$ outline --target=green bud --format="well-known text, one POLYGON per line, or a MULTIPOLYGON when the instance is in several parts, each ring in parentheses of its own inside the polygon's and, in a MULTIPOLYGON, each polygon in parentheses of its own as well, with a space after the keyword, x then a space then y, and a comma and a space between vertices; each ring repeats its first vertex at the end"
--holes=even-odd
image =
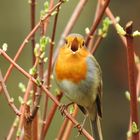
POLYGON ((47 12, 48 12, 49 8, 49 2, 47 0, 44 4, 44 11, 47 12))
POLYGON ((130 131, 128 131, 127 134, 127 138, 130 138, 132 136, 132 132, 130 131))
POLYGON ((140 97, 137 98, 139 99, 137 99, 140 104, 140 97))
POLYGON ((27 101, 27 105, 30 106, 32 104, 32 100, 31 99, 27 101))
POLYGON ((51 13, 51 16, 53 16, 57 14, 57 11, 55 11, 51 13))
POLYGON ((132 122, 132 133, 136 134, 137 132, 138 134, 139 130, 137 124, 134 122, 132 122))
POLYGON ((39 55, 39 49, 40 47, 38 43, 35 45, 34 52, 34 54, 37 58, 39 55))
POLYGON ((126 35, 126 33, 122 26, 120 26, 117 22, 116 27, 117 33, 120 35, 124 35, 122 36, 126 35))
POLYGON ((135 63, 138 64, 140 63, 140 59, 136 54, 134 58, 135 59, 135 63))
POLYGON ((130 101, 130 95, 129 91, 126 91, 125 94, 126 98, 130 101))
POLYGON ((16 117, 14 122, 13 125, 15 128, 17 126, 19 121, 19 117, 16 117))
POLYGON ((88 34, 90 33, 90 31, 88 27, 85 28, 85 33, 88 34))
POLYGON ((140 32, 137 30, 133 32, 132 36, 135 37, 139 37, 140 36, 140 32))
POLYGON ((69 2, 69 0, 63 0, 63 2, 69 2))
POLYGON ((40 85, 41 87, 42 83, 39 77, 37 77, 36 79, 36 83, 39 87, 40 85))
POLYGON ((73 114, 74 110, 74 106, 72 106, 74 105, 70 106, 70 114, 73 114))
POLYGON ((21 81, 18 85, 18 86, 23 93, 26 91, 26 87, 25 86, 21 81))
POLYGON ((43 36, 40 38, 40 49, 43 53, 45 50, 46 46, 49 42, 49 37, 43 36))
POLYGON ((2 49, 5 53, 7 51, 8 45, 9 44, 5 43, 2 45, 2 49))
POLYGON ((29 74, 33 76, 36 74, 37 70, 35 67, 33 67, 29 70, 29 74))
POLYGON ((43 52, 42 54, 41 52, 40 58, 43 59, 45 55, 45 52, 43 52))
POLYGON ((46 13, 44 10, 41 10, 40 13, 40 19, 43 20, 46 13))
POLYGON ((10 103, 13 103, 14 102, 14 98, 10 98, 10 103))
POLYGON ((19 137, 21 136, 22 130, 20 129, 18 129, 16 133, 16 136, 19 137))
POLYGON ((44 60, 45 64, 47 62, 48 58, 49 57, 45 57, 44 60))
POLYGON ((120 21, 120 17, 118 15, 116 18, 116 22, 119 22, 120 21))
POLYGON ((112 24, 112 23, 108 17, 107 17, 103 20, 102 29, 101 27, 98 31, 98 35, 103 37, 104 39, 107 35, 107 34, 110 24, 112 24))
POLYGON ((19 95, 18 99, 20 103, 20 104, 24 104, 24 101, 22 97, 20 96, 19 95))

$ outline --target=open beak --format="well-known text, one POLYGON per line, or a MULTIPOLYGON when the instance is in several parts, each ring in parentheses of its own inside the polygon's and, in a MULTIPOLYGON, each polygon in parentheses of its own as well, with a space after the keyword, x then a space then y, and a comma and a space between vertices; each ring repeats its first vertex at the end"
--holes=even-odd
POLYGON ((72 42, 71 46, 71 50, 74 52, 76 52, 78 50, 78 46, 79 44, 77 38, 78 37, 75 37, 72 42))

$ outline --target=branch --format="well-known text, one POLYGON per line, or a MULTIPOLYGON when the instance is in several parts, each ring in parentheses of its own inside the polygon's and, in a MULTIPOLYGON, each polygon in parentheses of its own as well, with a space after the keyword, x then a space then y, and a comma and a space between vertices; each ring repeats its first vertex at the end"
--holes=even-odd
POLYGON ((92 37, 92 36, 97 28, 97 27, 99 24, 101 20, 106 9, 109 4, 110 0, 105 0, 104 5, 103 3, 102 10, 101 8, 99 15, 98 13, 98 17, 97 17, 95 22, 92 26, 90 30, 90 32, 87 36, 86 40, 85 41, 85 45, 88 46, 89 44, 89 42, 92 37))
POLYGON ((9 93, 4 82, 4 80, 0 69, 0 83, 3 89, 4 93, 5 96, 8 103, 12 109, 15 113, 16 115, 20 116, 21 114, 19 110, 17 108, 14 103, 14 99, 10 97, 9 93))
MULTIPOLYGON (((44 127, 43 134, 43 136, 44 134, 43 139, 45 139, 45 137, 49 128, 50 125, 55 114, 57 107, 58 106, 54 103, 51 109, 50 110, 50 111, 47 118, 46 118, 44 127)), ((56 97, 58 101, 60 101, 63 95, 63 93, 61 92, 56 96, 58 97, 56 97)))
MULTIPOLYGON (((74 125, 73 124, 71 121, 68 121, 67 127, 65 129, 65 133, 64 131, 63 135, 62 139, 64 140, 67 140, 69 138, 70 134, 71 131, 74 125)), ((73 114, 72 112, 72 116, 74 119, 77 115, 78 111, 78 107, 75 103, 74 110, 73 114)))
POLYGON ((23 103, 21 107, 21 114, 19 120, 19 124, 17 132, 16 140, 20 140, 19 139, 21 135, 21 133, 23 126, 25 118, 26 104, 28 100, 29 95, 32 88, 33 83, 30 77, 29 79, 26 91, 24 95, 24 98, 23 103))
POLYGON ((127 56, 128 72, 128 79, 129 83, 130 97, 131 98, 130 102, 130 106, 131 122, 132 136, 132 140, 139 140, 139 134, 138 132, 134 132, 132 128, 133 123, 135 123, 138 128, 138 105, 137 101, 136 86, 135 76, 135 72, 134 68, 135 70, 134 54, 133 38, 132 35, 132 26, 133 22, 128 22, 126 26, 126 38, 127 46, 126 48, 127 52, 127 56))

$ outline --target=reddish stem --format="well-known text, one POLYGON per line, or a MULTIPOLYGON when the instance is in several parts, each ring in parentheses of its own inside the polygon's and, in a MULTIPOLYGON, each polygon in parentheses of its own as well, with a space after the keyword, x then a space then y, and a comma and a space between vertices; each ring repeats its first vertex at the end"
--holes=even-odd
MULTIPOLYGON (((66 128, 65 127, 65 132, 63 134, 62 140, 63 138, 63 140, 67 140, 69 137, 73 127, 74 126, 72 122, 70 121, 69 120, 66 128)), ((72 112, 72 116, 74 119, 77 115, 78 111, 78 107, 75 103, 74 109, 75 107, 73 114, 72 112)))
MULTIPOLYGON (((138 127, 138 106, 137 99, 136 88, 135 73, 135 68, 134 53, 133 39, 132 34, 132 24, 133 24, 132 22, 128 22, 126 26, 126 34, 127 32, 126 36, 127 48, 126 47, 127 51, 127 57, 128 71, 128 75, 129 87, 131 100, 130 101, 130 107, 131 123, 131 127, 133 122, 135 122, 138 127)), ((132 140, 139 140, 139 133, 132 133, 132 140)))
MULTIPOLYGON (((20 131, 21 133, 24 121, 25 114, 26 104, 28 100, 29 95, 32 88, 32 82, 31 78, 30 78, 28 83, 26 91, 24 97, 23 102, 24 100, 24 102, 21 107, 21 114, 19 120, 19 124, 18 131, 20 131)), ((19 134, 16 138, 16 140, 19 140, 20 136, 19 134)))
MULTIPOLYGON (((52 121, 56 111, 57 107, 58 106, 54 103, 51 109, 50 110, 50 111, 47 118, 46 118, 45 122, 46 122, 44 127, 43 134, 43 139, 45 139, 45 137, 49 128, 50 125, 52 121)), ((58 101, 60 101, 62 97, 63 93, 62 95, 62 91, 59 95, 56 96, 58 97, 56 97, 58 101)))
POLYGON ((61 140, 62 138, 68 123, 69 119, 67 118, 66 117, 64 121, 63 122, 63 123, 60 128, 58 134, 56 138, 56 140, 61 140))
POLYGON ((91 53, 94 54, 101 42, 103 38, 102 36, 99 36, 96 41, 94 45, 91 50, 91 53))
MULTIPOLYGON (((36 4, 36 0, 31 0, 30 7, 31 12, 30 10, 31 16, 31 31, 34 29, 35 25, 35 18, 36 4)), ((32 125, 32 129, 33 139, 36 140, 38 139, 38 119, 37 114, 33 121, 32 125)), ((36 60, 36 58, 34 54, 35 42, 35 32, 32 36, 31 40, 32 48, 32 62, 33 66, 36 60)), ((37 90, 37 87, 34 83, 33 86, 33 90, 35 94, 37 90)), ((35 95, 33 95, 33 103, 35 99, 35 95)), ((34 76, 35 80, 37 76, 37 75, 36 73, 34 76)))
POLYGON ((6 97, 8 103, 12 109, 15 113, 15 114, 19 116, 22 114, 20 112, 17 108, 14 103, 15 102, 11 100, 13 99, 11 99, 8 91, 4 82, 4 81, 1 71, 0 72, 0 83, 3 89, 5 97, 6 97))
POLYGON ((90 30, 90 32, 87 37, 85 41, 85 45, 88 46, 89 42, 92 37, 92 36, 96 30, 98 25, 99 25, 100 22, 106 9, 109 4, 110 0, 105 0, 104 4, 103 4, 101 9, 99 13, 97 18, 96 19, 95 23, 93 25, 90 30))

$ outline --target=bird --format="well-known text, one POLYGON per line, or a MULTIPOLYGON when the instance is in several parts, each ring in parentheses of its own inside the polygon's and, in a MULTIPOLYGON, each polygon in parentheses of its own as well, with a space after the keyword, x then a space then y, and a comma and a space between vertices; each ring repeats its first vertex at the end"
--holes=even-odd
POLYGON ((90 52, 85 44, 85 40, 83 36, 81 34, 71 33, 65 38, 64 39, 64 45, 62 45, 59 49, 54 68, 54 75, 56 83, 60 89, 62 91, 63 91, 67 98, 72 102, 76 103, 85 116, 89 116, 89 117, 91 124, 93 136, 95 140, 103 140, 101 124, 102 112, 102 97, 103 91, 102 76, 102 72, 99 64, 95 58, 90 52))

